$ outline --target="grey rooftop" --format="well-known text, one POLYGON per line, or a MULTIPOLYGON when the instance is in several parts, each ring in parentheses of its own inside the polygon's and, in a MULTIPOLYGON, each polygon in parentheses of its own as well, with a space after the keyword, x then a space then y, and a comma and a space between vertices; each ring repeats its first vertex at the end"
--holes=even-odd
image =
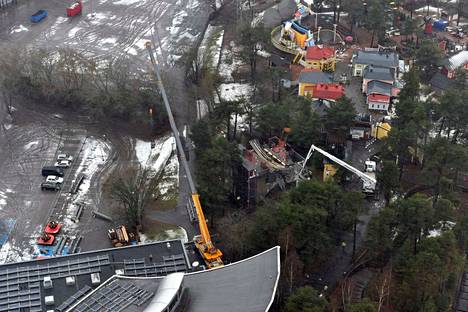
POLYGON ((363 73, 363 78, 365 79, 372 80, 376 80, 393 81, 394 79, 394 70, 389 68, 383 67, 367 66, 369 67, 366 67, 363 73))
POLYGON ((128 247, 114 248, 38 260, 0 265, 0 311, 26 311, 35 312, 52 310, 53 311, 64 311, 79 298, 92 290, 117 273, 133 276, 163 276, 175 272, 186 272, 190 267, 188 258, 183 243, 179 240, 169 241, 128 247), (46 297, 52 298, 53 295, 53 304, 46 304, 46 297))
POLYGON ((393 52, 366 51, 357 51, 357 52, 353 60, 353 64, 361 64, 392 68, 398 68, 399 62, 399 58, 397 53, 393 52))
POLYGON ((191 273, 176 273, 163 277, 138 277, 114 276, 104 283, 100 287, 89 293, 71 307, 70 312, 110 312, 115 311, 138 312, 181 311, 194 312, 208 312, 215 311, 232 312, 236 311, 251 312, 267 312, 273 301, 277 286, 280 272, 279 247, 274 247, 262 253, 235 263, 229 264, 221 268, 191 273))
POLYGON ((325 83, 331 83, 332 79, 330 75, 320 71, 314 71, 304 70, 300 73, 299 78, 299 83, 308 83, 312 84, 325 83))
POLYGON ((367 89, 367 94, 380 94, 390 96, 392 96, 392 84, 387 83, 376 80, 375 80, 368 82, 367 89))

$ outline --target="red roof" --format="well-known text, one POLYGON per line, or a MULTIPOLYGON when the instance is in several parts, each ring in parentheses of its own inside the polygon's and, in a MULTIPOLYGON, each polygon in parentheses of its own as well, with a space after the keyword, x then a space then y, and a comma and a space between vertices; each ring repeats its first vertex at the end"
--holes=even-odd
POLYGON ((335 54, 335 49, 331 47, 329 47, 310 46, 307 49, 305 60, 319 60, 329 58, 334 56, 335 54))
POLYGON ((335 84, 331 83, 333 84, 317 84, 314 88, 313 97, 316 98, 331 100, 336 100, 344 95, 345 89, 344 91, 344 86, 340 84, 335 84))
POLYGON ((381 102, 385 103, 389 103, 390 101, 390 97, 386 95, 376 94, 372 94, 368 96, 368 101, 381 102))

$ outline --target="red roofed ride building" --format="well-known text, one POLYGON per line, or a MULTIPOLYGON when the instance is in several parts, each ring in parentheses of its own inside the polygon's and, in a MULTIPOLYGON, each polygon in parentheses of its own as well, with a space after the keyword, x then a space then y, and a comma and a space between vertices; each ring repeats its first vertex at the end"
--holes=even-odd
POLYGON ((311 46, 307 48, 307 49, 303 65, 307 68, 312 69, 316 69, 322 71, 335 71, 336 67, 336 53, 335 49, 331 47, 315 46, 311 46))

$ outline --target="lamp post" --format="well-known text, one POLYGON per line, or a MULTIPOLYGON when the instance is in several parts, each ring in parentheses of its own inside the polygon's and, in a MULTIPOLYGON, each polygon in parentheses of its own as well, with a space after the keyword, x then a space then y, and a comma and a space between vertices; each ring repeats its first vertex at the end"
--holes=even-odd
POLYGON ((333 43, 337 42, 336 41, 336 36, 337 24, 333 24, 334 28, 333 43))
MULTIPOLYGON (((316 11, 315 14, 315 29, 317 29, 318 19, 318 12, 316 11)), ((318 10, 316 8, 315 8, 315 10, 318 10)))
POLYGON ((339 23, 340 17, 340 4, 339 4, 336 6, 337 10, 337 16, 336 23, 339 23))
POLYGON ((320 40, 320 31, 322 27, 318 27, 317 42, 321 41, 320 40))

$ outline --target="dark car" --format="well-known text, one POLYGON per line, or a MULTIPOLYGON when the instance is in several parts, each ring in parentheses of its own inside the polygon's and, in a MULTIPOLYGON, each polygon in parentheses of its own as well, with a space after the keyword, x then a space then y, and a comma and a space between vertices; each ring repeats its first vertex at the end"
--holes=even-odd
POLYGON ((41 183, 41 190, 48 190, 59 191, 61 188, 60 184, 52 182, 45 182, 41 183))
POLYGON ((42 168, 42 176, 46 177, 51 175, 56 176, 63 177, 64 175, 64 171, 62 168, 58 168, 54 166, 46 166, 42 168))

